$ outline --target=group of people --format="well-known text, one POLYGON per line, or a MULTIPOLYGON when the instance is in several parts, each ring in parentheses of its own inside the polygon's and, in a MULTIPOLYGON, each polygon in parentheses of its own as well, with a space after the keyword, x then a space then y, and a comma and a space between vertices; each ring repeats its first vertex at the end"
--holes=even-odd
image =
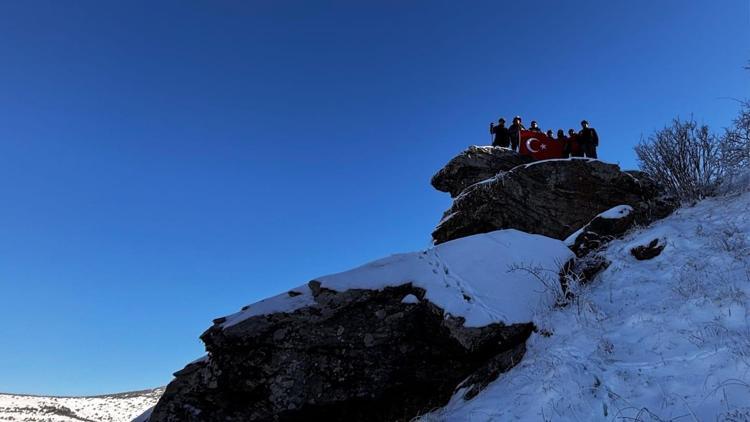
MULTIPOLYGON (((565 157, 580 157, 597 158, 597 154, 596 149, 599 143, 598 135, 595 129, 589 126, 589 122, 585 120, 581 120, 581 130, 577 132, 573 129, 569 129, 566 137, 564 129, 559 129, 555 137, 552 129, 546 131, 545 135, 551 140, 563 143, 563 153, 565 157)), ((492 145, 506 148, 510 148, 515 151, 519 151, 519 144, 521 137, 521 131, 526 130, 534 132, 544 133, 536 121, 531 121, 530 126, 528 129, 523 125, 521 117, 515 116, 510 127, 505 128, 505 120, 501 117, 496 125, 490 122, 490 133, 495 136, 492 145)))

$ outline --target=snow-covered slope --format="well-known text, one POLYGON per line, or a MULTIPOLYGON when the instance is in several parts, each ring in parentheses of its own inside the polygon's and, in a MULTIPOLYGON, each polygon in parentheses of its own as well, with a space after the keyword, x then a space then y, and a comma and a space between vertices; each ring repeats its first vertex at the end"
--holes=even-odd
POLYGON ((750 421, 750 301, 750 192, 743 195, 706 200, 693 207, 679 210, 674 215, 610 244, 604 254, 613 263, 589 285, 579 291, 577 301, 565 308, 555 308, 535 315, 534 320, 544 335, 533 335, 528 344, 528 352, 520 364, 497 380, 471 401, 463 401, 457 393, 448 406, 425 416, 425 420, 498 421, 606 421, 750 421), (664 239, 667 246, 659 256, 649 261, 638 261, 629 253, 632 247, 644 244, 656 238, 664 239))
POLYGON ((0 421, 47 422, 88 422, 92 421, 101 422, 129 422, 149 408, 155 405, 164 390, 162 387, 157 389, 90 397, 52 397, 5 394, 0 394, 0 421))

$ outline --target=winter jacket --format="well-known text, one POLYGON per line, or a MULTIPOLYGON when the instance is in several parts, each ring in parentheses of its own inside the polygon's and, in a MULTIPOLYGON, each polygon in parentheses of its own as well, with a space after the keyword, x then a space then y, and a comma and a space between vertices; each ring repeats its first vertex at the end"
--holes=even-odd
POLYGON ((490 129, 490 133, 494 134, 494 140, 492 145, 495 146, 505 147, 506 148, 510 146, 510 134, 509 129, 503 126, 492 126, 490 129))
POLYGON ((598 134, 594 128, 585 128, 581 130, 578 134, 578 142, 582 145, 589 145, 598 146, 599 142, 598 134))

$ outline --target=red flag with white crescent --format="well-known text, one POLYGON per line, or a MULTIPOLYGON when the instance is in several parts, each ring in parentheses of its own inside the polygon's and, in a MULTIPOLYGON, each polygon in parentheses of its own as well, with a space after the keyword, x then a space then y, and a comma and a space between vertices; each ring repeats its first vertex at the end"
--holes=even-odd
POLYGON ((564 147, 563 143, 547 136, 546 134, 540 132, 525 130, 520 131, 519 153, 523 155, 529 155, 536 160, 541 160, 563 158, 563 153, 564 147))

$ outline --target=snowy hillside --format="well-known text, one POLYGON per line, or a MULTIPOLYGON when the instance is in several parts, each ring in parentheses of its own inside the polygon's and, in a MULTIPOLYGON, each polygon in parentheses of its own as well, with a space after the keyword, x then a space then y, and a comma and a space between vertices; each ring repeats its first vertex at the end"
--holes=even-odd
POLYGON ((529 350, 520 364, 499 378, 472 400, 464 401, 458 393, 446 407, 425 416, 424 420, 501 421, 519 420, 538 421, 585 421, 600 420, 623 421, 750 421, 750 301, 750 192, 743 195, 706 200, 691 208, 680 209, 672 216, 611 243, 603 254, 612 264, 590 284, 579 291, 577 299, 571 305, 535 314, 534 320, 543 335, 533 335, 527 344, 529 350), (659 238, 667 247, 654 259, 639 262, 630 253, 631 248, 659 238))
POLYGON ((90 397, 51 397, 4 394, 0 394, 0 421, 47 422, 80 422, 84 421, 109 422, 129 422, 150 407, 154 406, 163 392, 163 388, 157 389, 90 397))

